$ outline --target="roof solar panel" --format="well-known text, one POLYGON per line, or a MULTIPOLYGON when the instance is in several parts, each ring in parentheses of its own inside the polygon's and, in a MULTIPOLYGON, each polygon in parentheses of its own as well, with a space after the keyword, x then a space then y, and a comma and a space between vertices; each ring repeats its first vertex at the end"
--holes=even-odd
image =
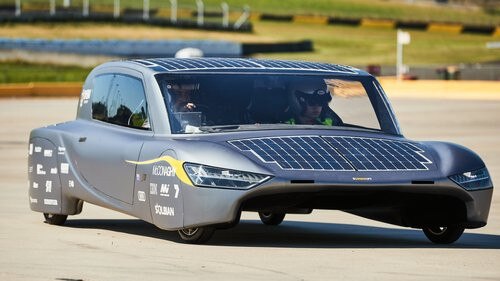
POLYGON ((226 70, 231 69, 254 70, 291 70, 298 71, 302 70, 307 71, 322 71, 337 72, 355 74, 355 70, 351 68, 339 65, 320 63, 297 61, 271 60, 242 59, 240 58, 187 58, 183 59, 169 58, 159 58, 155 59, 148 59, 132 60, 135 62, 154 69, 156 70, 171 71, 188 71, 211 70, 226 70))
POLYGON ((284 137, 272 137, 237 140, 228 142, 241 151, 252 153, 265 163, 274 163, 284 170, 312 170, 335 171, 408 171, 429 170, 428 166, 432 161, 425 157, 423 148, 409 142, 381 139, 357 137, 323 136, 286 136, 284 137))

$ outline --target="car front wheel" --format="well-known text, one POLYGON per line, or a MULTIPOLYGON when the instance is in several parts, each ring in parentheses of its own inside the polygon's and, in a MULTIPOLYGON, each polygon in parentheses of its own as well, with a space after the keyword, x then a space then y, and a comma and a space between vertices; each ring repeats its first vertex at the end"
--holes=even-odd
POLYGON ((66 215, 54 214, 44 213, 45 222, 52 225, 63 225, 65 222, 68 216, 66 215))
POLYGON ((259 216, 262 222, 267 225, 278 225, 282 223, 286 214, 285 213, 281 213, 263 212, 259 212, 259 216))
POLYGON ((215 230, 215 228, 206 226, 207 227, 187 228, 178 230, 178 233, 180 237, 183 241, 184 242, 192 244, 201 244, 207 242, 212 236, 215 230))
POLYGON ((434 243, 439 244, 450 244, 458 240, 464 232, 464 228, 459 226, 453 226, 437 227, 433 226, 431 227, 423 227, 423 231, 427 238, 434 243))

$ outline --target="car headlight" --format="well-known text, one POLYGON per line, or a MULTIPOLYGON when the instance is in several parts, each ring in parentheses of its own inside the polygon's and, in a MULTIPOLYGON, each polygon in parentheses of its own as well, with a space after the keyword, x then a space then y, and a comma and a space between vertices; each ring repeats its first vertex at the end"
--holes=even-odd
POLYGON ((271 178, 271 176, 247 172, 233 170, 214 167, 197 164, 185 163, 184 165, 184 169, 194 185, 204 187, 226 188, 233 189, 248 189, 262 183, 271 178))
POLYGON ((478 170, 472 171, 450 176, 450 179, 465 189, 470 191, 475 190, 484 189, 492 187, 491 179, 488 172, 486 168, 483 168, 478 170))

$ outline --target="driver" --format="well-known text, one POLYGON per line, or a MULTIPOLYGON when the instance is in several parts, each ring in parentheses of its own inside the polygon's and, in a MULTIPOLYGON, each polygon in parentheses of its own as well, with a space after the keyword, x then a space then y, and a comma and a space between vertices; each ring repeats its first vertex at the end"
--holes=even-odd
POLYGON ((321 83, 308 83, 305 81, 297 81, 301 84, 291 85, 290 87, 290 91, 292 102, 292 108, 295 115, 284 123, 293 124, 321 125, 334 126, 334 119, 328 113, 329 108, 328 103, 333 99, 324 82, 325 81, 318 81, 321 83))
POLYGON ((180 83, 174 82, 167 85, 167 88, 170 93, 173 100, 173 106, 174 112, 190 112, 195 111, 196 107, 195 102, 194 104, 193 98, 196 93, 199 89, 199 83, 180 83))

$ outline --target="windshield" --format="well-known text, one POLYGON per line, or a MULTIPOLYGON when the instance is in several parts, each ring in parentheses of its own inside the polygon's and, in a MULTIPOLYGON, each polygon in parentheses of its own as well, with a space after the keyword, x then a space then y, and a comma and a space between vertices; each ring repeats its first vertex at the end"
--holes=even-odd
POLYGON ((392 116, 377 88, 378 84, 372 77, 354 76, 256 74, 162 74, 157 77, 168 113, 172 133, 196 133, 217 132, 231 130, 243 130, 297 128, 349 128, 384 131, 390 133, 397 131, 387 116, 392 116))

